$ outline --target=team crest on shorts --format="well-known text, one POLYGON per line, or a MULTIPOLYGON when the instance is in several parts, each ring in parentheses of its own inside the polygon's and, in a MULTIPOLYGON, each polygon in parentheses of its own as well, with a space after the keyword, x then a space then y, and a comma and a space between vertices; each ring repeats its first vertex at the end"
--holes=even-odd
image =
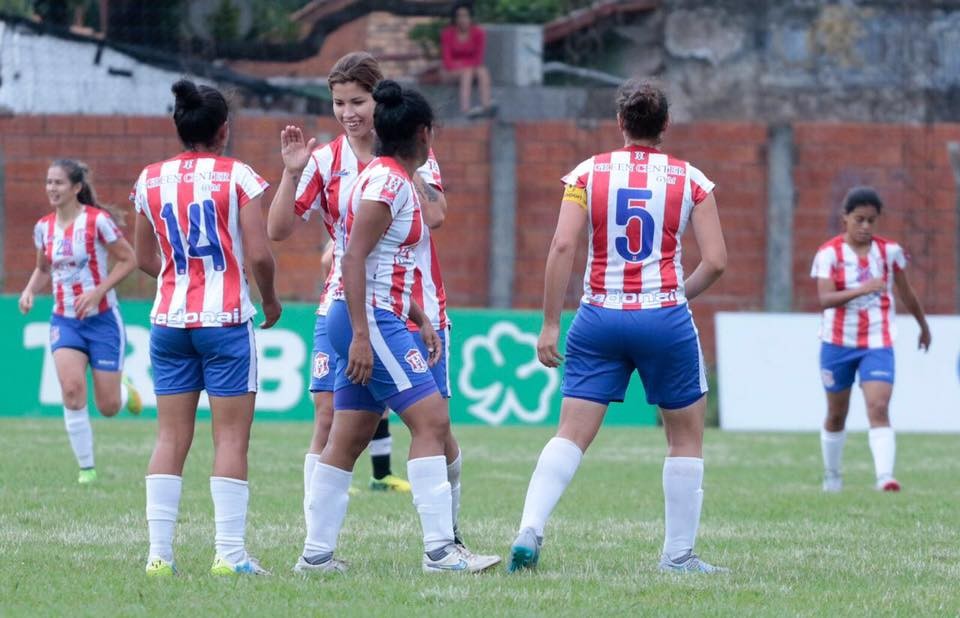
POLYGON ((49 333, 50 337, 50 343, 55 344, 59 340, 60 336, 60 330, 58 326, 52 326, 49 333))
POLYGON ((410 349, 406 354, 404 358, 414 373, 426 373, 429 367, 418 349, 410 349))
POLYGON ((317 352, 314 357, 313 374, 314 377, 319 379, 328 375, 329 371, 329 358, 328 354, 321 352, 317 352))
POLYGON ((833 374, 831 370, 827 369, 822 369, 821 372, 822 381, 825 387, 830 388, 834 386, 835 382, 833 374))

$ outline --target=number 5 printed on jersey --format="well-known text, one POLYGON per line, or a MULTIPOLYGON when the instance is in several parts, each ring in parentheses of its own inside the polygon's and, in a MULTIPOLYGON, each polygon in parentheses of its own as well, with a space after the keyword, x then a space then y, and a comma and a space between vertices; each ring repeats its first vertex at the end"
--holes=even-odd
POLYGON ((628 262, 639 262, 644 260, 652 253, 655 228, 655 222, 653 216, 643 206, 644 202, 652 198, 654 194, 648 189, 622 188, 617 191, 616 214, 616 225, 625 227, 624 236, 618 236, 615 240, 615 247, 619 255, 628 262), (631 221, 637 221, 639 226, 639 235, 631 225, 631 221))
POLYGON ((160 213, 166 225, 168 237, 171 245, 177 274, 183 275, 187 273, 187 257, 201 259, 205 257, 211 257, 215 271, 225 271, 226 263, 218 232, 216 217, 216 207, 213 200, 204 200, 202 205, 203 219, 203 230, 206 240, 206 244, 200 245, 201 224, 200 220, 201 210, 201 205, 197 203, 188 204, 187 210, 189 221, 189 230, 187 238, 188 249, 185 253, 175 211, 172 203, 164 203, 160 213))

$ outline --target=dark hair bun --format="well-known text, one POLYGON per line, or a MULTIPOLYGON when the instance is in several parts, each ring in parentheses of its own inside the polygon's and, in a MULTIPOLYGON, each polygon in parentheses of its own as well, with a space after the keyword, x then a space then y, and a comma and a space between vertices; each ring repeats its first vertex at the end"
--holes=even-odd
POLYGON ((203 99, 195 83, 186 79, 181 79, 172 86, 172 91, 176 99, 177 106, 186 109, 200 108, 203 104, 203 99))
POLYGON ((390 80, 383 80, 375 88, 373 94, 373 99, 379 104, 390 107, 400 105, 403 100, 403 91, 400 85, 396 81, 390 80))

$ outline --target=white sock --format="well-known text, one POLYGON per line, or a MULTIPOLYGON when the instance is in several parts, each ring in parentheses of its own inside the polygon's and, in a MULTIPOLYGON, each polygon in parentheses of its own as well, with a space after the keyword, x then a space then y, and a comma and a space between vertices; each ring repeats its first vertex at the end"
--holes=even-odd
POLYGON ((315 464, 319 463, 320 457, 318 454, 309 453, 305 455, 303 472, 304 488, 303 506, 304 516, 304 521, 308 523, 309 519, 310 489, 315 464))
POLYGON ((345 517, 349 500, 348 491, 352 481, 353 473, 319 462, 315 464, 311 482, 307 526, 307 536, 305 541, 303 555, 308 558, 333 552, 336 547, 337 539, 345 517))
POLYGON ((408 479, 411 485, 414 505, 419 514, 422 527, 425 552, 430 552, 444 547, 453 542, 454 536, 453 531, 451 486, 447 479, 446 461, 444 456, 423 457, 409 460, 407 464, 408 479))
POLYGON ((64 406, 64 417, 66 430, 78 464, 80 468, 94 468, 93 438, 91 425, 87 405, 77 410, 70 410, 64 406))
POLYGON ((447 465, 447 480, 450 485, 452 505, 452 520, 454 531, 458 526, 458 519, 460 507, 461 486, 460 481, 462 466, 462 451, 458 451, 457 456, 453 462, 447 465))
POLYGON ((126 408, 129 398, 129 394, 127 385, 121 380, 120 387, 120 411, 126 408))
POLYGON ((169 562, 173 562, 173 551, 172 544, 178 513, 182 483, 181 476, 161 474, 146 475, 146 514, 150 541, 149 558, 159 557, 169 562))
POLYGON ((825 472, 829 475, 834 476, 839 476, 841 472, 842 457, 846 436, 845 429, 838 432, 829 432, 821 427, 821 446, 825 472))
POLYGON ((584 454, 577 445, 564 438, 554 437, 546 445, 542 451, 528 487, 520 528, 532 527, 538 536, 542 536, 546 522, 566 488, 572 479, 584 454))
POLYGON ((244 543, 247 511, 249 496, 249 487, 247 481, 232 478, 211 476, 210 481, 210 489, 214 505, 215 523, 215 545, 217 555, 234 564, 244 561, 247 557, 244 543))
POLYGON ((895 434, 892 427, 879 427, 869 429, 868 439, 874 462, 877 481, 884 481, 893 478, 893 473, 896 453, 895 434))
POLYGON ((666 457, 663 469, 663 486, 665 501, 665 538, 663 552, 670 559, 680 558, 693 550, 699 522, 703 498, 702 482, 704 470, 703 459, 688 457, 666 457))

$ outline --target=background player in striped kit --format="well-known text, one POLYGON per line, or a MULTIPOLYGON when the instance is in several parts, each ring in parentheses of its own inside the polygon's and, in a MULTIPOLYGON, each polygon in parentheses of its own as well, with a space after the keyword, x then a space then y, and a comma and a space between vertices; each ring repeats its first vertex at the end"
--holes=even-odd
POLYGON ((186 152, 144 168, 132 196, 137 210, 136 251, 141 270, 157 278, 158 289, 151 315, 150 351, 158 409, 158 433, 146 480, 147 513, 150 546, 146 572, 161 577, 175 573, 172 544, 180 500, 183 466, 192 442, 199 392, 206 389, 210 401, 214 447, 213 475, 209 478, 216 525, 214 575, 266 572, 247 553, 244 542, 249 491, 247 480, 247 454, 257 388, 257 359, 252 318, 255 314, 244 270, 245 256, 260 289, 265 320, 260 327, 269 328, 280 318, 281 308, 274 287, 274 261, 267 239, 260 198, 268 184, 244 163, 222 155, 229 136, 227 102, 218 90, 181 79, 172 88, 176 98, 174 122, 186 152))
MULTIPOLYGON (((288 126, 281 133, 281 154, 284 164, 284 171, 272 202, 268 217, 268 234, 273 241, 285 240, 294 232, 298 218, 304 222, 319 210, 331 239, 335 238, 337 225, 346 209, 346 203, 359 174, 374 157, 373 102, 372 93, 375 86, 383 77, 377 60, 366 52, 353 52, 339 59, 331 69, 327 80, 332 94, 334 116, 344 129, 345 133, 320 148, 314 149, 315 141, 306 142, 300 127, 288 126)), ((333 395, 336 355, 329 342, 326 330, 326 315, 335 290, 339 287, 341 250, 338 254, 331 244, 332 263, 324 282, 315 325, 311 386, 315 408, 315 421, 310 447, 304 461, 304 509, 309 501, 309 488, 312 471, 327 440, 333 417, 333 395)), ((393 474, 391 468, 392 442, 387 415, 383 414, 370 445, 373 474, 370 483, 371 489, 409 492, 410 487, 407 481, 393 474)))
POLYGON ((640 374, 648 402, 660 409, 669 448, 663 471, 666 533, 660 564, 661 571, 717 571, 693 553, 703 497, 701 486, 703 475, 702 443, 707 386, 699 339, 687 302, 702 293, 720 277, 726 265, 726 251, 711 183, 698 168, 655 149, 668 122, 668 101, 660 88, 632 79, 621 86, 617 95, 618 123, 625 141, 624 148, 589 158, 564 177, 565 190, 555 235, 547 258, 544 299, 544 322, 538 343, 538 355, 544 366, 557 367, 564 360, 558 351, 560 313, 575 254, 585 224, 589 231, 589 249, 583 298, 567 337, 561 417, 557 435, 546 444, 530 481, 518 536, 511 547, 510 572, 537 565, 545 523, 578 467, 583 454, 599 430, 609 402, 623 400, 633 370, 640 374), (680 237, 691 222, 701 254, 700 264, 685 281, 682 271, 680 237))
POLYGON ((815 256, 811 276, 816 279, 818 296, 823 312, 820 361, 822 382, 827 395, 827 414, 821 432, 821 445, 825 471, 823 491, 837 492, 842 489, 841 462, 846 437, 845 424, 855 374, 859 372, 860 384, 866 403, 869 425, 869 444, 874 460, 877 490, 900 491, 900 483, 894 478, 895 436, 890 423, 888 410, 895 374, 893 344, 895 333, 894 285, 908 311, 914 316, 921 328, 917 347, 926 350, 932 341, 922 306, 909 282, 906 271, 907 259, 903 248, 896 242, 874 235, 873 230, 884 206, 876 191, 868 187, 858 187, 849 191, 843 202, 843 224, 846 231, 823 244, 815 256))
POLYGON ((50 330, 50 342, 63 396, 65 427, 80 470, 78 481, 85 485, 96 480, 92 429, 88 413, 86 371, 88 363, 92 369, 96 407, 103 416, 112 417, 125 405, 133 414, 139 414, 141 407, 140 396, 129 382, 121 379, 125 349, 125 331, 114 287, 136 268, 136 260, 132 249, 107 212, 96 207, 96 197, 85 164, 73 160, 61 159, 53 162, 47 172, 46 189, 49 201, 55 210, 38 221, 34 229, 34 243, 37 250, 36 266, 19 300, 19 308, 24 315, 32 309, 35 293, 52 281, 54 301, 50 330), (108 257, 114 260, 114 267, 108 271, 108 257))
POLYGON ((330 340, 338 354, 334 420, 329 439, 313 472, 309 509, 320 516, 310 518, 303 553, 294 569, 298 571, 341 571, 346 567, 333 556, 347 507, 353 466, 366 444, 385 405, 398 412, 412 433, 408 471, 415 505, 419 513, 424 537, 423 571, 481 571, 499 562, 498 556, 476 556, 455 542, 452 514, 452 494, 445 454, 450 419, 428 365, 406 325, 408 318, 417 323, 429 354, 429 365, 435 364, 441 355, 441 343, 428 318, 412 297, 417 267, 416 248, 425 240, 422 206, 412 180, 429 157, 434 112, 420 94, 388 80, 379 83, 373 94, 376 103, 374 122, 378 137, 378 155, 359 176, 335 242, 347 244, 342 259, 342 295, 333 302, 327 317, 330 340))

